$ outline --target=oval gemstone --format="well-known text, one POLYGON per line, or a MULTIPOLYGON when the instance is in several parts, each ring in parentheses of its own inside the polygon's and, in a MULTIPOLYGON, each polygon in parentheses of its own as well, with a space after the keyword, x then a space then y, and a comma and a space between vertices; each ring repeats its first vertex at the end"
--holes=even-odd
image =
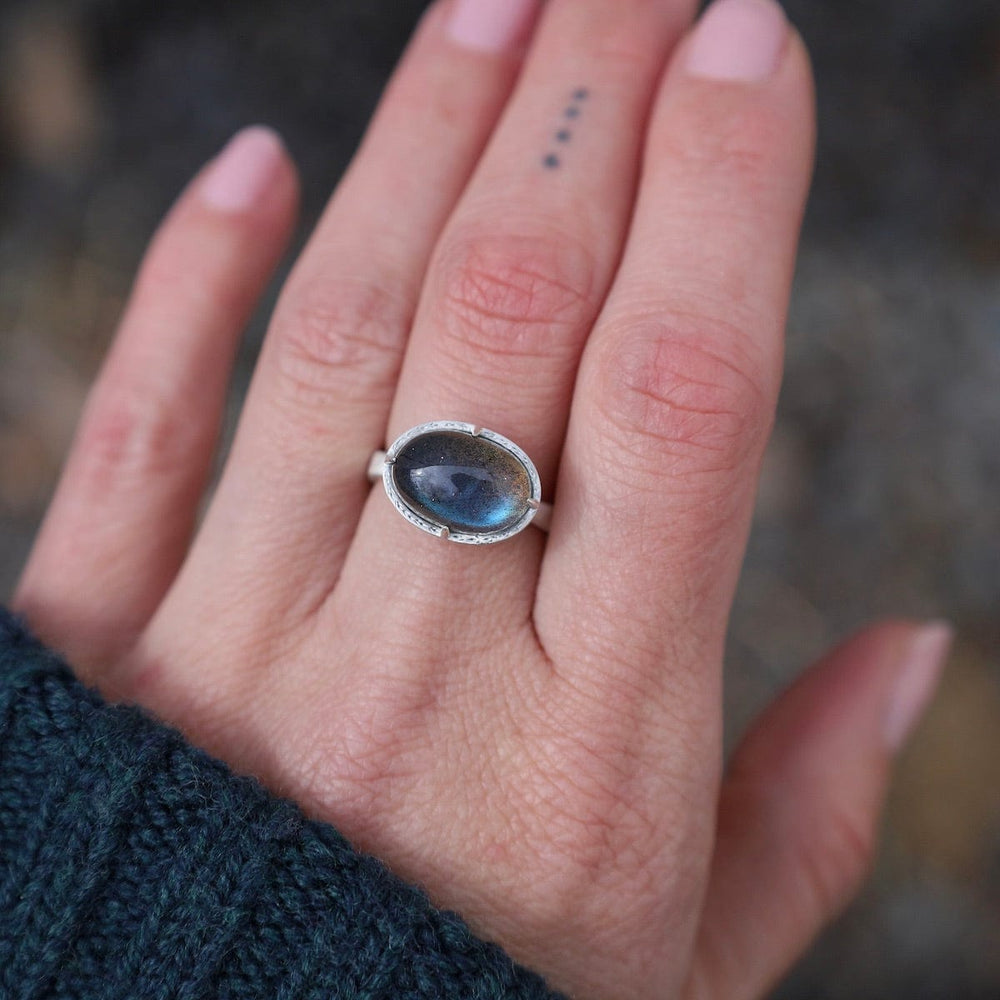
POLYGON ((515 455, 489 439, 455 431, 432 431, 412 439, 396 455, 391 473, 395 485, 404 502, 420 515, 449 528, 451 532, 472 533, 490 533, 503 531, 517 524, 528 510, 531 493, 531 480, 525 467, 515 455))

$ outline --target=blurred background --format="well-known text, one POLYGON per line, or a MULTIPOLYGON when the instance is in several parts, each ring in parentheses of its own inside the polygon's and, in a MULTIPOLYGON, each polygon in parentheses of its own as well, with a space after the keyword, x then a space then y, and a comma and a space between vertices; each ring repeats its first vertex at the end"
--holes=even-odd
MULTIPOLYGON (((956 623, 960 638, 939 700, 905 757, 890 805, 878 868, 863 896, 776 991, 779 999, 997 1000, 1000 995, 1000 9, 995 0, 789 0, 785 6, 815 55, 820 107, 819 159, 791 312, 786 383, 731 631, 727 700, 730 743, 777 690, 839 635, 880 614, 946 617, 956 623)), ((304 235, 350 155, 391 67, 424 3, 419 0, 299 0, 295 3, 207 0, 0 0, 0 595, 8 596, 50 493, 87 387, 107 345, 140 254, 158 219, 191 173, 243 124, 263 121, 281 130, 304 175, 304 235)), ((230 426, 250 372, 268 311, 263 309, 248 334, 235 379, 230 426)))

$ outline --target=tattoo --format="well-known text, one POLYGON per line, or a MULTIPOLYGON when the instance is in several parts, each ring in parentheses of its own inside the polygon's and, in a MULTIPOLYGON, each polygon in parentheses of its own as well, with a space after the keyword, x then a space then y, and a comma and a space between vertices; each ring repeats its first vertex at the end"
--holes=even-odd
MULTIPOLYGON (((580 118, 582 111, 582 105, 590 96, 589 89, 582 87, 578 87, 571 93, 571 102, 564 108, 563 117, 566 121, 574 121, 580 118)), ((553 137, 555 142, 563 146, 567 145, 571 140, 573 132, 570 128, 564 125, 555 130, 553 137)), ((542 162, 543 167, 549 170, 555 170, 561 167, 562 159, 556 152, 550 151, 543 157, 542 162)))

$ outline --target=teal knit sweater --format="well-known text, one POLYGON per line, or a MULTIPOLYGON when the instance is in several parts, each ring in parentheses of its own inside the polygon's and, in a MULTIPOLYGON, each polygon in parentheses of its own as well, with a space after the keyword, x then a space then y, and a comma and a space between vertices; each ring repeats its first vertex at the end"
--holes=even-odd
POLYGON ((399 881, 379 862, 356 852, 331 826, 306 820, 292 803, 269 796, 254 780, 239 777, 136 708, 108 704, 80 685, 58 658, 35 642, 13 616, 0 609, 0 998, 4 1000, 158 998, 280 998, 284 1000, 426 1000, 432 998, 555 1000, 539 977, 515 965, 498 947, 476 939, 458 916, 434 909, 422 892, 399 881))

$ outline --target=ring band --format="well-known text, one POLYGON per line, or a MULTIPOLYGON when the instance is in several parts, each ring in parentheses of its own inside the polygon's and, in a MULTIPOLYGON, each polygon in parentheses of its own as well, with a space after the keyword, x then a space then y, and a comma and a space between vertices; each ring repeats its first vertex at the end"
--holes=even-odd
POLYGON ((552 505, 542 502, 540 478, 530 458, 507 437, 477 425, 454 421, 436 421, 415 426, 397 438, 387 450, 373 453, 367 475, 372 483, 381 477, 387 496, 402 516, 422 530, 452 541, 468 544, 490 544, 510 538, 532 523, 547 531, 552 505))

